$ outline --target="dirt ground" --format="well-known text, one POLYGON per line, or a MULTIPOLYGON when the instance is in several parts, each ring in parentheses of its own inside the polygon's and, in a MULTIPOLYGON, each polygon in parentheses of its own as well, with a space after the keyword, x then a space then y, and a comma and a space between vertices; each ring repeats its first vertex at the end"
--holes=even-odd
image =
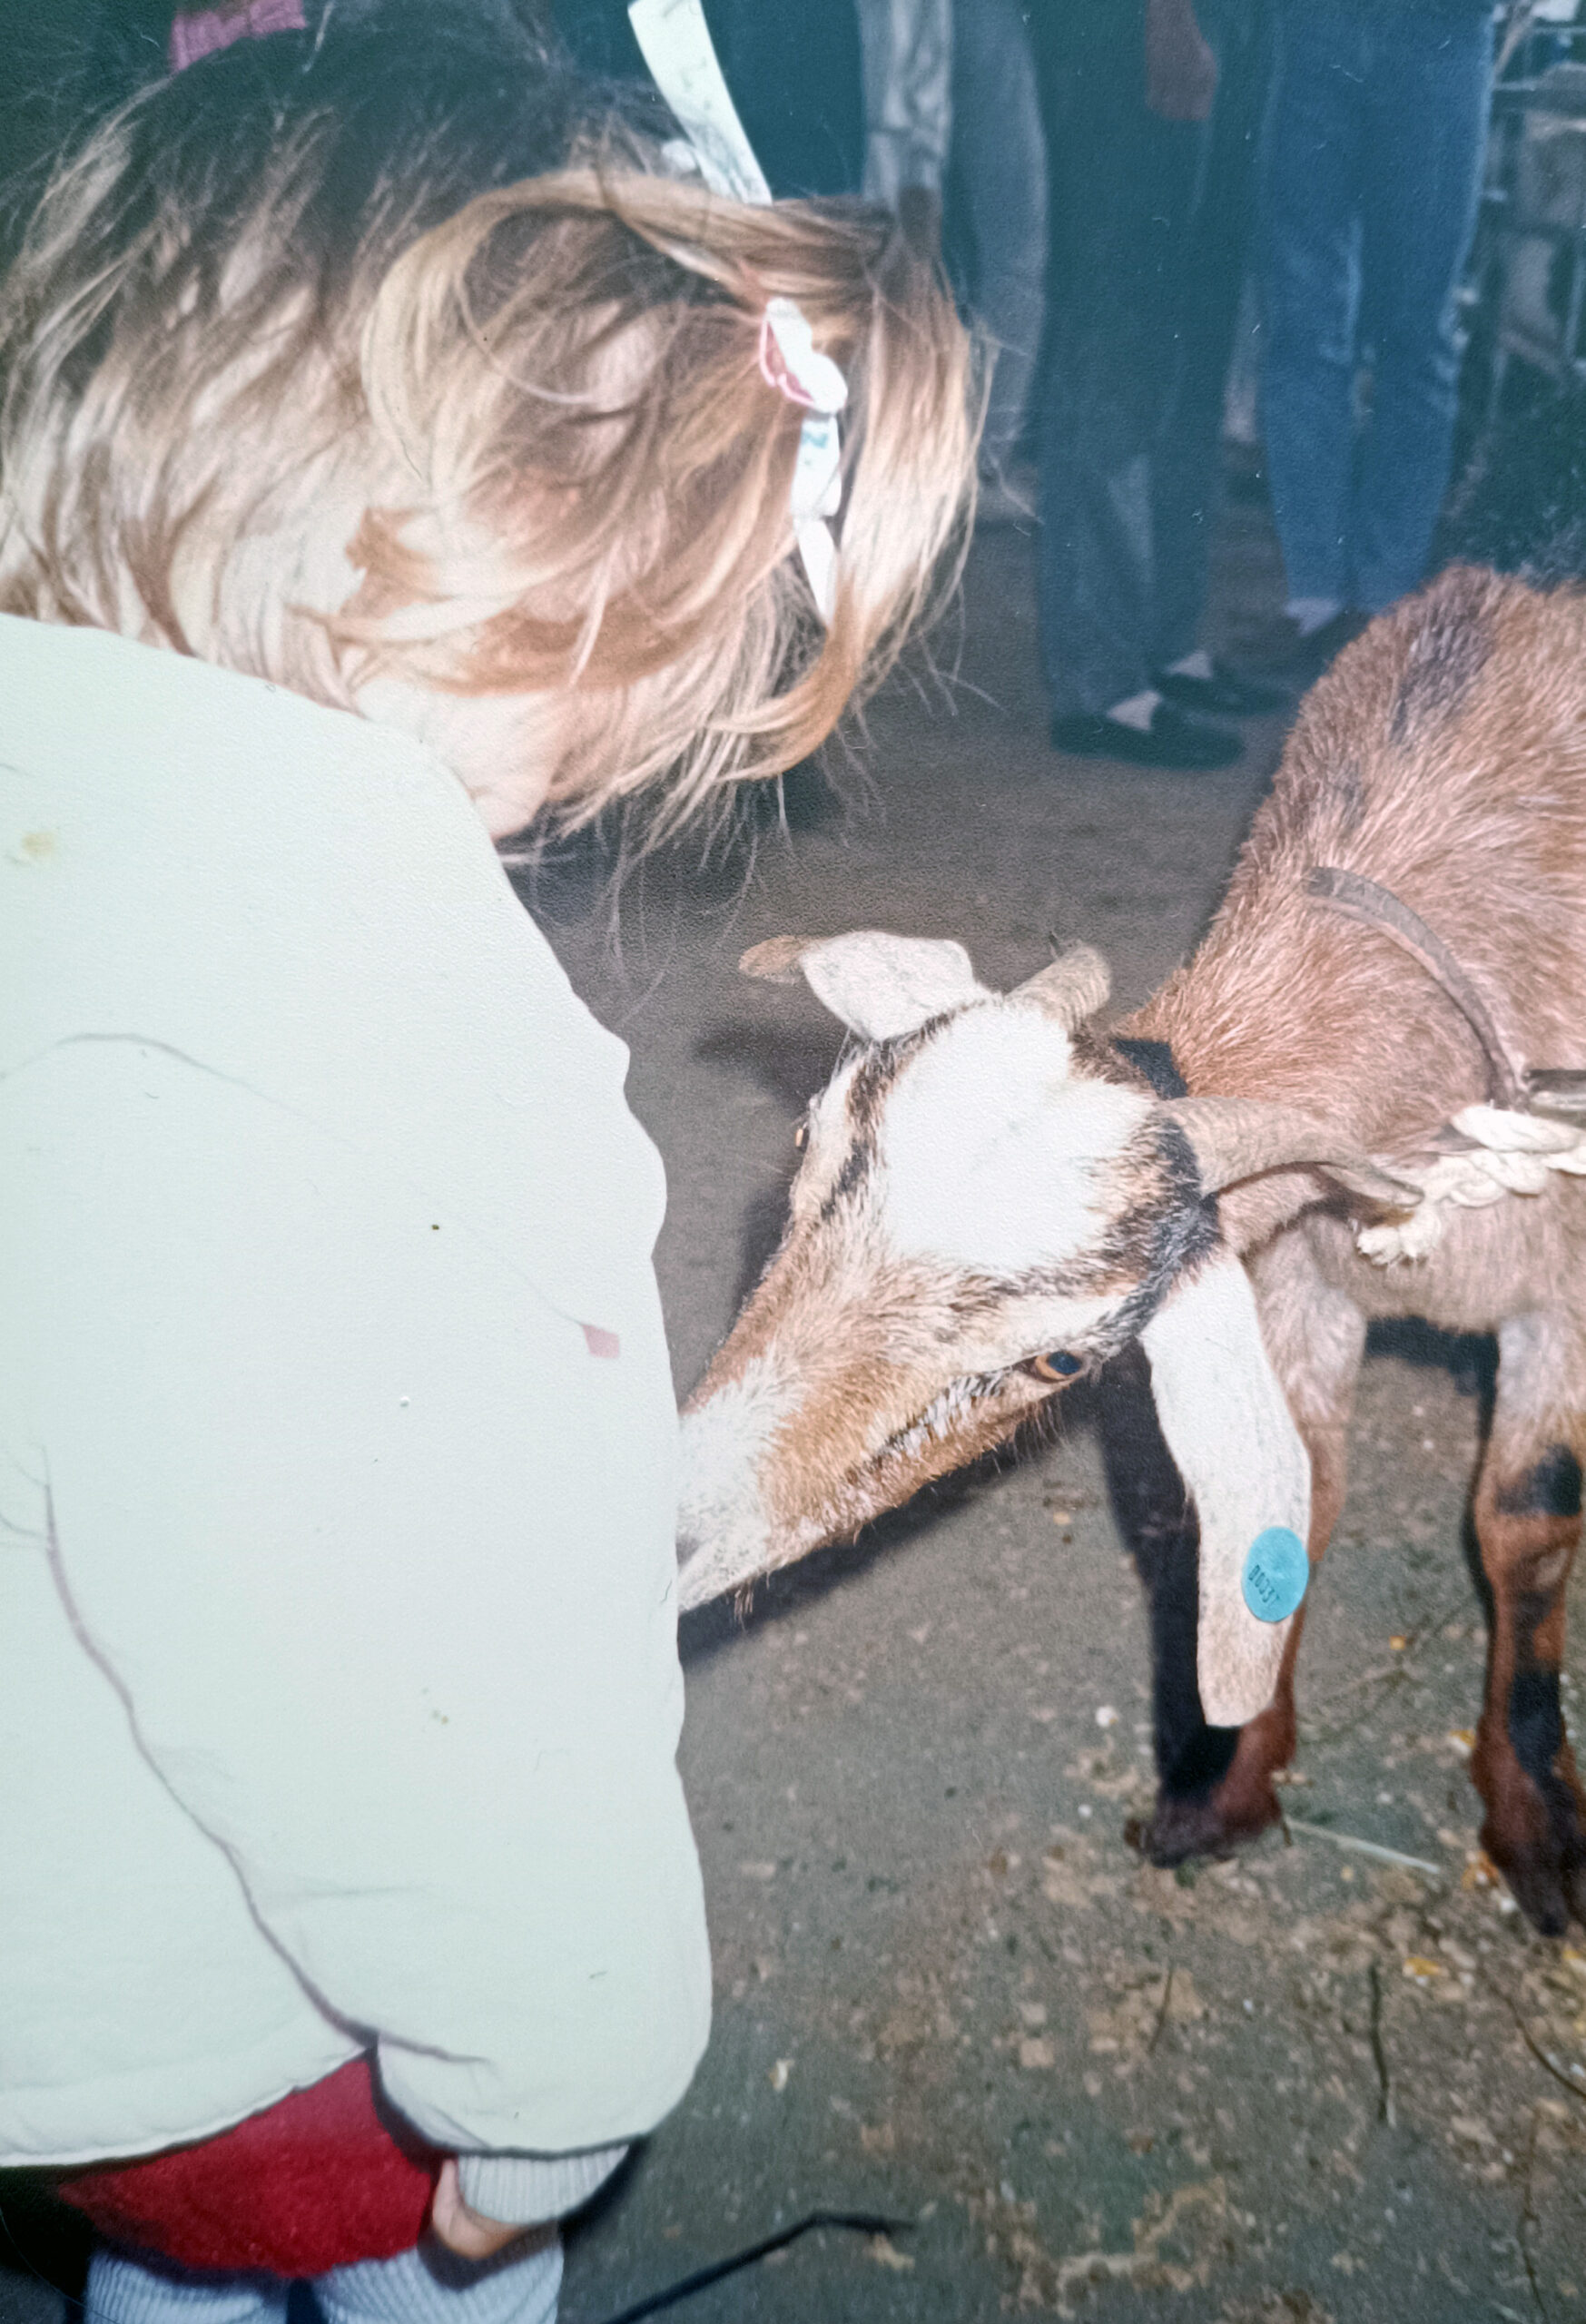
MULTIPOLYGON (((1165 1875, 1139 1865, 1123 1827, 1149 1797, 1146 1629, 1081 1411, 1045 1452, 953 1490, 766 1587, 745 1621, 710 1609, 685 1625, 689 1706, 683 1759, 705 1875, 716 1965, 715 2036, 687 2101, 570 2235, 564 2319, 590 2324, 814 2209, 872 2210, 899 2223, 881 2237, 823 2230, 676 2309, 691 2324, 936 2324, 1022 2314, 1194 2324, 1431 2324, 1452 2319, 1586 2319, 1586 1932, 1564 1946, 1535 1938, 1481 1865, 1466 1761, 1480 1698, 1484 1632, 1461 1547, 1488 1358, 1483 1346, 1402 1329, 1374 1344, 1359 1402, 1350 1503, 1311 1602, 1289 1827, 1235 1863, 1165 1875)), ((977 544, 959 625, 936 641, 951 685, 894 686, 873 714, 863 813, 803 802, 797 828, 709 871, 670 858, 628 883, 614 943, 595 862, 580 854, 524 883, 582 993, 634 1048, 630 1097, 666 1157, 673 1200, 658 1258, 682 1391, 694 1381, 777 1233, 798 1113, 835 1058, 839 1032, 803 992, 740 980, 738 952, 772 933, 872 925, 964 940, 985 976, 1011 982, 1080 936, 1110 956, 1120 1009, 1138 1000, 1196 940, 1281 745, 1281 721, 1251 725, 1246 763, 1217 776, 1157 774, 1051 754, 1035 650, 1031 541, 1001 530, 977 544)), ((1256 507, 1235 508, 1219 566, 1219 618, 1272 600, 1270 550, 1256 507)), ((61 2302, 26 2267, 70 2268, 28 2221, 15 2269, 0 2278, 4 2324, 54 2324, 61 2302)), ((1564 1699, 1578 1729, 1586 1660, 1578 1631, 1564 1699)))

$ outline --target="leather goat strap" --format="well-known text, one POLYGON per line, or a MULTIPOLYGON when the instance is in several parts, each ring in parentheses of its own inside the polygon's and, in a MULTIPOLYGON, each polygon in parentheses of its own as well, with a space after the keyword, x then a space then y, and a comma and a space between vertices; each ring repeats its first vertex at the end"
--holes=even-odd
POLYGON ((1482 1046, 1488 1066, 1488 1101, 1501 1108, 1524 1111, 1528 1102, 1523 1076, 1503 1041, 1489 1007, 1475 984, 1434 931, 1393 892, 1359 874, 1335 867, 1316 867, 1306 878, 1305 891, 1312 901, 1383 933, 1399 944, 1432 976, 1463 1016, 1482 1046))

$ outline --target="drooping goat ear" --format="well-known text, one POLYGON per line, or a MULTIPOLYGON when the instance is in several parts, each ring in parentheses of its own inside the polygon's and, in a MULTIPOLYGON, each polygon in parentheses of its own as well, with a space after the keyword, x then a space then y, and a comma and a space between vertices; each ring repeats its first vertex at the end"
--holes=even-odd
POLYGON ((903 938, 880 931, 860 931, 824 940, 778 937, 753 948, 743 955, 738 967, 746 975, 791 983, 801 974, 818 999, 854 1033, 870 1042, 912 1031, 931 1018, 995 996, 977 980, 968 951, 954 940, 903 938))
POLYGON ((1199 1526, 1198 1682, 1204 1715, 1213 1726, 1242 1726, 1271 1702, 1292 1618, 1266 1621, 1251 1611, 1245 1591, 1246 1565, 1256 1540, 1276 1529, 1297 1538, 1302 1552, 1309 1536, 1310 1462, 1261 1338, 1254 1294, 1242 1263, 1225 1251, 1203 1265, 1174 1292, 1142 1333, 1162 1433, 1197 1512, 1199 1526))
POLYGON ((1104 1006, 1111 990, 1110 971, 1105 959, 1090 946, 1081 944, 1069 949, 1010 992, 1009 1000, 1034 1005, 1057 1019, 1066 1029, 1072 1030, 1104 1006))
POLYGON ((1240 1180, 1286 1168, 1311 1167, 1325 1173, 1351 1192, 1392 1208, 1414 1207, 1421 1198, 1421 1187, 1393 1174, 1341 1133, 1293 1108, 1243 1098, 1200 1097, 1168 1101, 1163 1108, 1183 1128, 1195 1153, 1204 1189, 1209 1194, 1240 1180))

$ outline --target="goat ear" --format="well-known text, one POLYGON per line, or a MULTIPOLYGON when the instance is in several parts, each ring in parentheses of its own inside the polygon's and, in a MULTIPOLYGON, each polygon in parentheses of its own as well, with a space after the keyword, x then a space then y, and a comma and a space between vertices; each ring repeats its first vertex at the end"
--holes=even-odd
POLYGON ((1325 1173, 1352 1193, 1393 1208, 1413 1207, 1422 1199, 1419 1186, 1396 1177, 1357 1147, 1349 1137, 1293 1108, 1243 1098, 1202 1097, 1167 1101, 1164 1108, 1183 1128, 1194 1150, 1205 1190, 1210 1194, 1238 1180, 1287 1168, 1311 1167, 1325 1173))
POLYGON ((1010 1000, 1035 1005, 1055 1019, 1070 1031, 1103 1007, 1110 994, 1110 970, 1102 956, 1089 945, 1073 946, 1009 994, 1010 1000))
POLYGON ((1150 1364, 1154 1397, 1164 1436, 1197 1512, 1199 1529, 1198 1683, 1204 1714, 1209 1724, 1235 1728, 1255 1717, 1271 1702, 1293 1615, 1272 1623, 1252 1613, 1245 1594, 1246 1562, 1257 1538, 1275 1527, 1287 1530, 1303 1547, 1309 1538, 1310 1462, 1261 1338, 1254 1293, 1242 1263, 1226 1251, 1201 1267, 1172 1294, 1140 1335, 1150 1364))
POLYGON ((738 966, 744 974, 788 982, 801 974, 819 1000, 855 1034, 870 1042, 912 1031, 931 1018, 995 996, 976 979, 968 951, 952 940, 902 938, 880 931, 860 931, 822 940, 781 937, 756 946, 743 956, 738 966))

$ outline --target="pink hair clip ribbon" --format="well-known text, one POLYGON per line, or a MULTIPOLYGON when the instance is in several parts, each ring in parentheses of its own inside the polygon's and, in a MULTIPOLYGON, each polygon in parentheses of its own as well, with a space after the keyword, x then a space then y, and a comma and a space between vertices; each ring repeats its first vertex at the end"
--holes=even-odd
POLYGON ((759 365, 763 379, 792 402, 822 414, 835 415, 847 402, 847 385, 840 367, 814 348, 812 328, 794 300, 781 296, 769 300, 762 320, 759 342, 759 365))
MULTIPOLYGON (((841 507, 841 438, 836 416, 847 403, 847 385, 839 365, 815 349, 811 325, 794 300, 782 295, 769 300, 760 322, 758 365, 765 382, 804 412, 789 505, 799 554, 821 618, 830 624, 836 597, 837 547, 828 522, 841 507)), ((769 204, 772 194, 736 113, 698 0, 630 0, 629 18, 652 76, 686 137, 694 162, 707 186, 725 199, 769 204)))
POLYGON ((172 74, 179 73, 203 57, 221 51, 243 39, 261 38, 278 33, 307 29, 302 0, 236 0, 233 5, 178 13, 172 23, 168 44, 168 65, 172 74))

